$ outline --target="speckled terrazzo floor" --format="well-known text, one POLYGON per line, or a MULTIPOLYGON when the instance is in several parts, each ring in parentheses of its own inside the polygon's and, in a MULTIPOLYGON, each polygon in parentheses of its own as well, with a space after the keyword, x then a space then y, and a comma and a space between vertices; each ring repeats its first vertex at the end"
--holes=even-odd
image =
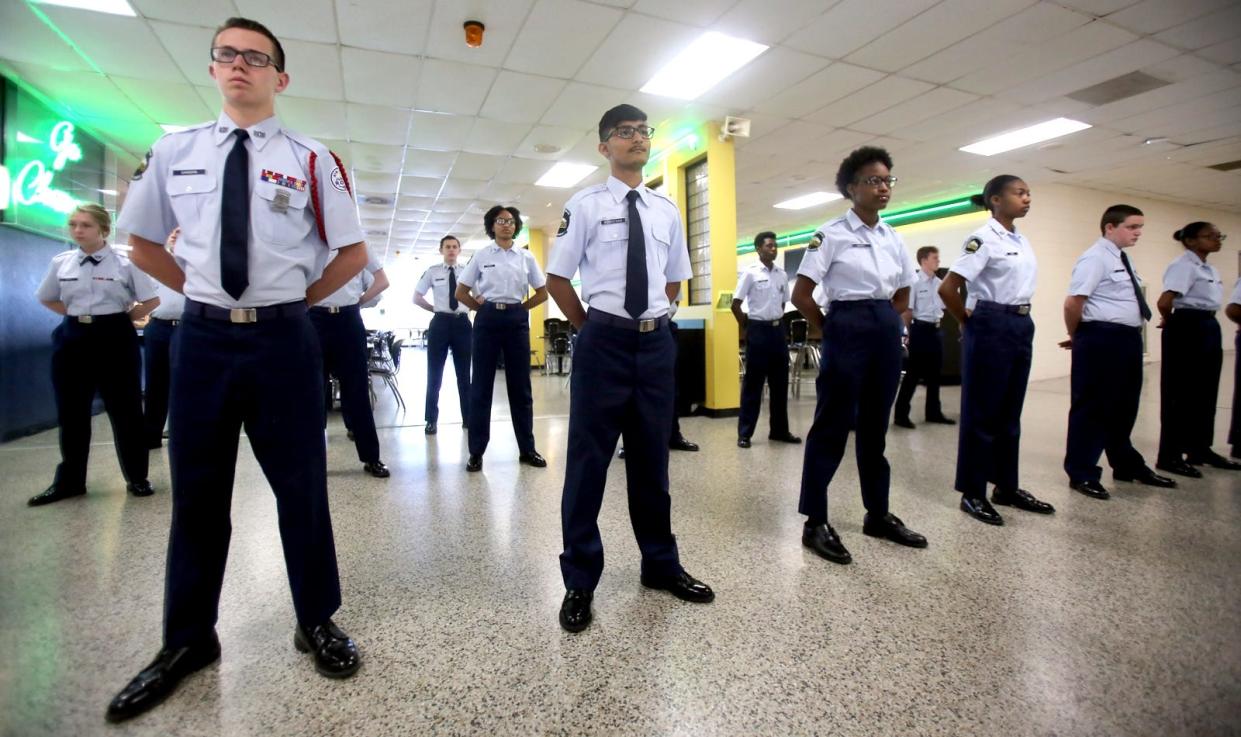
MULTIPOLYGON (((359 641, 366 663, 355 679, 338 683, 319 677, 291 645, 292 612, 276 529, 273 498, 244 442, 233 506, 234 533, 221 610, 222 662, 188 679, 166 705, 117 728, 101 719, 107 701, 158 649, 169 498, 166 454, 152 455, 153 499, 127 499, 110 446, 94 446, 87 497, 29 510, 24 499, 45 487, 57 457, 54 431, 0 446, 0 735, 383 735, 387 734, 572 735, 1222 735, 1241 731, 1241 476, 1215 471, 1172 492, 1109 482, 1114 499, 1098 502, 1070 492, 1061 469, 1068 395, 1066 379, 1033 384, 1025 413, 1023 485, 1058 507, 1052 519, 1007 510, 1007 527, 986 527, 958 512, 952 486, 956 428, 929 427, 889 434, 895 512, 931 540, 928 551, 907 550, 861 536, 862 511, 851 454, 833 487, 832 520, 856 559, 852 567, 833 566, 801 548, 795 499, 802 449, 757 442, 748 452, 735 448, 735 420, 685 419, 684 430, 704 451, 672 456, 673 515, 685 566, 717 590, 716 604, 693 606, 639 587, 639 557, 628 525, 622 467, 615 467, 601 521, 609 562, 595 600, 596 623, 581 636, 564 634, 555 623, 562 587, 556 562, 568 402, 562 378, 536 377, 536 436, 550 468, 519 467, 502 397, 483 474, 468 475, 452 386, 446 382, 440 433, 428 440, 421 428, 422 355, 409 352, 402 380, 409 411, 402 415, 382 388, 377 413, 390 481, 364 477, 335 414, 328 434, 331 495, 345 602, 336 620, 359 641)), ((1151 366, 1135 441, 1150 459, 1157 439, 1157 366, 1151 366)), ((795 431, 804 435, 813 407, 811 387, 791 409, 795 431)), ((1230 402, 1232 354, 1227 354, 1221 404, 1230 402)), ((96 442, 108 442, 107 422, 96 418, 96 442)), ((1221 451, 1228 412, 1216 418, 1221 451)), ((960 393, 946 389, 946 405, 954 408, 960 393)))

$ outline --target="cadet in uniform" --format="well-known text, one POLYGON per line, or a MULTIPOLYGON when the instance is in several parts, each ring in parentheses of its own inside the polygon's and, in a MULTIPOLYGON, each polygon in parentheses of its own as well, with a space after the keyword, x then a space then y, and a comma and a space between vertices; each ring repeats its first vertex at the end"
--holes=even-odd
POLYGON ((456 290, 463 268, 457 264, 461 246, 457 237, 447 235, 441 239, 439 249, 444 262, 429 267, 419 280, 414 293, 414 303, 434 314, 427 332, 427 353, 428 367, 427 390, 424 418, 426 423, 424 432, 429 435, 436 434, 439 412, 438 403, 445 362, 450 349, 452 353, 463 427, 468 428, 472 329, 468 315, 469 307, 456 298, 456 290), (432 292, 432 302, 428 302, 422 295, 432 292))
POLYGON ((462 273, 455 294, 458 301, 477 311, 472 337, 472 378, 470 386, 468 425, 469 458, 466 471, 476 472, 482 469, 482 457, 489 442, 491 409, 496 371, 502 354, 505 365, 505 378, 512 422, 519 448, 519 462, 536 467, 546 467, 546 460, 536 451, 533 433, 533 403, 530 380, 529 311, 548 299, 544 275, 530 250, 513 248, 513 240, 522 228, 520 213, 515 207, 495 205, 484 216, 485 232, 494 240, 473 257, 462 273), (528 288, 534 288, 534 294, 526 299, 528 288), (471 289, 480 297, 476 300, 470 293, 471 289))
POLYGON ((933 246, 920 247, 916 255, 919 268, 911 288, 909 308, 903 316, 907 321, 909 333, 907 369, 895 402, 894 425, 912 430, 915 426, 910 418, 912 398, 921 379, 926 385, 925 420, 929 423, 955 425, 954 421, 943 415, 940 399, 940 377, 943 355, 943 336, 940 330, 940 323, 944 310, 943 303, 938 294, 938 288, 942 281, 937 275, 939 264, 939 251, 933 246))
POLYGON ((564 549, 559 559, 566 592, 559 615, 561 627, 579 633, 592 623, 591 601, 604 567, 603 545, 597 521, 612 453, 623 435, 630 517, 641 553, 641 583, 646 587, 666 590, 686 601, 706 603, 715 599, 712 589, 683 570, 671 526, 668 467, 670 434, 673 426, 676 347, 669 328, 668 309, 691 270, 678 207, 669 199, 642 184, 642 170, 649 158, 652 130, 643 111, 625 103, 606 111, 599 122, 599 153, 610 162, 611 176, 603 183, 579 191, 568 201, 549 263, 549 290, 563 313, 579 331, 574 355, 565 482, 561 506, 564 549), (580 271, 585 308, 569 281, 580 271))
POLYGON ((1142 293, 1140 281, 1124 250, 1137 244, 1145 220, 1142 211, 1129 205, 1113 205, 1104 212, 1100 225, 1102 236, 1076 261, 1064 310, 1069 339, 1060 345, 1072 350, 1071 401, 1064 466, 1072 488, 1090 497, 1106 499, 1110 494, 1101 484, 1100 456, 1105 450, 1116 481, 1135 481, 1152 486, 1168 488, 1177 486, 1174 480, 1155 474, 1129 440, 1138 413, 1142 379, 1142 325, 1152 314, 1142 293))
POLYGON ((927 547, 926 538, 906 527, 889 509, 890 466, 884 455, 888 422, 900 379, 902 313, 906 310, 915 267, 900 236, 878 214, 888 203, 896 178, 891 176, 892 158, 883 148, 861 147, 842 160, 835 179, 838 190, 853 203, 848 212, 825 223, 812 238, 796 280, 791 300, 811 325, 822 329, 822 354, 816 386, 818 397, 813 422, 807 437, 800 491, 799 512, 807 517, 802 538, 804 545, 829 561, 848 564, 852 557, 828 522, 828 487, 843 457, 850 430, 855 430, 856 456, 865 510, 863 533, 915 548, 927 547), (812 295, 820 282, 832 300, 826 318, 812 295))
MULTIPOLYGON (((323 356, 323 381, 327 384, 329 375, 336 376, 339 381, 343 419, 366 473, 377 478, 387 478, 391 473, 380 458, 380 447, 370 401, 370 377, 368 364, 366 330, 360 312, 361 304, 374 299, 390 285, 379 261, 368 252, 367 264, 364 270, 331 295, 310 307, 309 316, 318 336, 323 356), (364 274, 374 275, 368 288, 364 274)), ((334 252, 328 261, 333 260, 338 252, 334 252)))
POLYGON ((770 440, 794 444, 801 443, 801 438, 789 432, 787 408, 789 363, 788 339, 783 321, 785 304, 789 296, 788 279, 784 269, 775 264, 777 246, 774 232, 764 230, 755 237, 754 245, 760 261, 741 272, 730 307, 738 323, 746 332, 746 369, 741 391, 741 405, 738 424, 738 447, 749 448, 758 422, 764 382, 770 386, 770 440), (748 302, 748 315, 741 309, 743 302, 748 302))
POLYGON ((81 204, 69 214, 68 229, 78 248, 56 254, 35 296, 50 310, 65 317, 53 332, 52 379, 56 399, 61 457, 52 485, 28 501, 29 506, 38 506, 85 494, 93 400, 97 391, 101 394, 113 431, 115 447, 128 490, 133 496, 149 496, 154 492, 147 479, 148 457, 142 432, 141 364, 139 344, 133 321, 142 319, 159 303, 153 282, 105 241, 111 230, 111 217, 99 204, 81 204))
POLYGON ((353 641, 330 620, 341 599, 327 494, 321 352, 306 307, 337 291, 366 264, 366 251, 354 201, 340 163, 324 145, 287 130, 274 115, 274 98, 289 85, 281 44, 266 27, 249 19, 231 18, 215 33, 209 70, 224 99, 219 120, 160 138, 134 176, 119 223, 129 233, 135 264, 187 298, 173 355, 170 406, 170 458, 173 492, 162 650, 110 703, 106 718, 115 722, 135 716, 164 700, 185 676, 214 662, 221 653, 215 625, 230 536, 229 510, 241 427, 276 497, 281 537, 297 620, 293 641, 298 650, 313 652, 316 670, 327 677, 348 677, 361 662, 353 641), (179 224, 177 261, 160 244, 179 224), (330 249, 340 254, 324 267, 330 249))
POLYGON ((1156 303, 1161 316, 1163 361, 1161 368, 1161 429, 1157 468, 1171 473, 1197 478, 1202 475, 1195 465, 1206 465, 1227 470, 1240 470, 1241 465, 1215 453, 1211 448, 1222 361, 1221 332, 1215 313, 1221 308, 1223 285, 1218 271, 1206 261, 1208 255, 1220 251, 1225 237, 1214 224, 1194 221, 1173 235, 1186 251, 1168 266, 1163 277, 1163 292, 1156 303))
MULTIPOLYGON (((144 409, 144 436, 148 450, 162 448, 163 433, 168 414, 171 346, 184 308, 184 295, 157 281, 153 281, 160 302, 151 314, 143 333, 144 368, 145 374, 144 409)), ((165 243, 169 253, 175 253, 175 243, 180 229, 174 229, 165 243)))
POLYGON ((1023 180, 1011 174, 992 178, 973 202, 991 211, 990 220, 966 239, 963 250, 939 288, 941 301, 962 327, 962 405, 955 487, 962 495, 961 510, 986 524, 1003 525, 1003 519, 986 499, 986 483, 995 483, 992 502, 1042 514, 1053 514, 1054 508, 1018 486, 1020 423, 1032 358, 1033 322, 1029 315, 1037 271, 1036 257, 1028 240, 1015 230, 1015 220, 1026 215, 1030 207, 1030 190, 1023 180), (974 308, 968 313, 959 290, 967 281, 974 308))
POLYGON ((1231 445, 1230 455, 1234 458, 1241 458, 1241 279, 1238 279, 1235 285, 1228 303, 1225 308, 1225 314, 1234 323, 1238 325, 1234 340, 1236 351, 1234 358, 1234 393, 1229 436, 1228 441, 1231 445))

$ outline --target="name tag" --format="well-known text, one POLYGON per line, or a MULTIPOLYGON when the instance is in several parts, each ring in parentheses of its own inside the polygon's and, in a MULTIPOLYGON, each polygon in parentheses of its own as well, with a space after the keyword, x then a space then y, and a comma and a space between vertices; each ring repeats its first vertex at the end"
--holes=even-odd
POLYGON ((441 283, 446 281, 446 277, 437 277, 439 278, 435 278, 432 280, 436 283, 441 283))
POLYGON ((1006 252, 1005 256, 1018 256, 1020 252, 1006 252))
POLYGON ((627 218, 618 218, 614 219, 609 219, 601 220, 601 225, 605 225, 620 224, 627 222, 627 218))
POLYGON ((206 169, 184 169, 182 170, 173 170, 171 174, 174 176, 201 175, 206 173, 206 169))
POLYGON ((493 268, 497 265, 493 264, 483 264, 480 268, 487 269, 493 268))
POLYGON ((61 277, 63 278, 59 278, 59 281, 76 281, 79 279, 75 277, 67 278, 61 277))
POLYGON ((865 243, 856 243, 851 245, 852 248, 870 248, 873 244, 865 243))
POLYGON ((91 280, 102 281, 116 281, 116 279, 112 277, 97 276, 93 276, 91 280))

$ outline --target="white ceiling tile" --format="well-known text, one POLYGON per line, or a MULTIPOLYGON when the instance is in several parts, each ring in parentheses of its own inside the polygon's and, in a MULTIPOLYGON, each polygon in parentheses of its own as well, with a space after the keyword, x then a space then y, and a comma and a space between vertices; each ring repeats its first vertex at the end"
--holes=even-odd
POLYGON ((286 54, 287 66, 290 82, 287 91, 302 97, 340 101, 344 96, 340 56, 338 46, 297 40, 282 41, 286 54))
POLYGON ((139 107, 153 120, 158 123, 178 125, 190 125, 215 119, 219 112, 208 109, 193 86, 183 82, 179 83, 159 82, 148 80, 139 80, 115 76, 111 76, 112 81, 139 107))
POLYGON ((336 0, 336 17, 339 28, 339 38, 342 45, 359 48, 411 55, 418 55, 424 53, 427 30, 427 19, 430 15, 432 4, 431 0, 402 0, 395 2, 388 0, 336 0))
POLYGON ((939 87, 890 108, 876 115, 854 122, 850 127, 854 129, 886 135, 906 125, 911 121, 922 120, 963 107, 979 99, 976 95, 944 87, 939 87))
POLYGON ((1180 55, 1178 50, 1170 46, 1146 39, 1140 39, 1085 61, 1004 90, 998 96, 1020 103, 1037 103, 1051 98, 1069 94, 1180 55))
MULTIPOLYGON (((357 169, 385 173, 396 173, 401 171, 403 158, 406 154, 402 146, 373 144, 353 141, 348 144, 348 149, 352 166, 357 169)), ((414 152, 407 154, 412 156, 414 152)))
POLYGON ((345 99, 354 102, 403 107, 414 106, 416 87, 419 79, 420 61, 412 56, 347 47, 340 48, 344 82, 345 99))
POLYGON ((593 53, 622 16, 621 11, 574 0, 538 0, 528 17, 504 64, 509 69, 547 76, 571 78, 593 53))
POLYGON ((486 181, 494 178, 506 161, 506 157, 482 154, 462 153, 457 156, 450 175, 455 178, 486 181))
POLYGON ((700 26, 709 25, 718 19, 735 4, 737 0, 678 0, 672 3, 665 0, 638 0, 632 6, 633 10, 644 14, 700 26))
POLYGON ((358 170, 355 166, 354 175, 354 185, 357 192, 376 194, 391 194, 397 191, 400 178, 399 173, 384 173, 358 170))
POLYGON ((589 85, 577 82, 569 82, 556 99, 549 107, 540 121, 545 124, 576 128, 596 125, 605 111, 625 101, 629 94, 621 90, 595 85, 589 85))
POLYGON ((770 45, 780 43, 791 33, 803 27, 812 19, 823 13, 828 4, 820 0, 740 0, 714 24, 713 29, 731 35, 770 45))
POLYGON ((889 76, 825 107, 807 116, 807 120, 828 125, 842 127, 884 110, 930 90, 934 86, 927 83, 896 76, 889 76))
POLYGON ((1004 127, 1015 121, 1024 119, 1027 114, 1022 107, 1014 103, 994 98, 982 98, 961 109, 917 120, 913 124, 891 130, 892 134, 907 140, 923 141, 937 145, 957 148, 996 132, 996 126, 1004 127))
MULTIPOLYGON (((425 196, 416 196, 403 193, 398 199, 397 206, 398 207, 397 214, 398 218, 402 216, 402 213, 409 212, 428 213, 435 203, 435 195, 425 196)), ((437 184, 436 193, 438 193, 438 179, 437 184)), ((417 218, 421 220, 426 218, 417 218)))
POLYGON ((487 182, 475 180, 461 179, 451 177, 445 181, 441 196, 449 198, 471 198, 479 196, 487 186, 487 182))
POLYGON ((204 26, 213 29, 219 25, 226 19, 240 14, 232 0, 130 0, 130 4, 145 18, 169 21, 182 24, 204 26))
MULTIPOLYGON (((482 193, 481 198, 497 202, 511 201, 516 197, 521 195, 525 188, 522 184, 507 182, 492 181, 482 193)), ((546 162, 533 162, 543 167, 547 166, 546 162)), ((525 183, 533 182, 532 178, 525 183)))
POLYGON ((806 54, 782 47, 773 47, 699 98, 703 102, 719 104, 736 111, 757 107, 761 101, 771 97, 772 90, 785 89, 824 69, 830 62, 822 57, 806 54))
POLYGON ((509 156, 516 151, 519 145, 531 129, 530 125, 506 123, 479 118, 475 122, 462 149, 467 152, 509 156))
POLYGON ((87 71, 91 68, 77 53, 36 16, 25 3, 9 2, 0 4, 0 58, 12 61, 33 64, 59 71, 87 71))
MULTIPOLYGON (((441 178, 447 177, 457 156, 457 152, 448 152, 409 150, 405 158, 404 167, 404 174, 407 176, 441 178)), ((406 192, 403 186, 402 193, 406 192)))
MULTIPOLYGON (((438 195, 443 183, 443 178, 410 176, 402 176, 400 183, 400 195, 413 195, 421 197, 434 197, 438 195)), ((398 202, 404 202, 403 198, 398 202)))
POLYGON ((453 151, 460 149, 468 137, 473 119, 467 116, 415 112, 412 116, 412 125, 408 143, 414 148, 430 150, 453 151))
POLYGON ((1210 46, 1236 37, 1238 28, 1241 28, 1241 3, 1234 2, 1225 8, 1200 18, 1160 33, 1154 37, 1158 40, 1185 49, 1198 49, 1210 46))
POLYGON ((535 123, 541 118, 566 85, 564 80, 501 70, 480 112, 481 117, 508 122, 525 123, 535 123))
POLYGON ((513 153, 526 158, 539 159, 560 159, 564 152, 574 147, 587 134, 581 129, 566 128, 547 126, 537 126, 531 130, 522 142, 514 149, 513 153), (536 145, 553 146, 558 150, 551 153, 541 153, 534 149, 536 145))
POLYGON ((702 29, 643 15, 627 14, 615 27, 574 78, 578 81, 628 89, 638 89, 647 83, 656 73, 702 33, 702 29), (617 59, 625 59, 624 63, 618 64, 617 59))
POLYGON ((1035 0, 946 0, 871 42, 846 57, 846 61, 862 66, 885 71, 895 72, 914 62, 932 55, 963 39, 969 38, 989 27, 1035 4, 1035 0))
POLYGON ((551 162, 543 160, 537 160, 513 157, 505 161, 502 167, 494 178, 497 183, 506 184, 518 183, 525 184, 531 184, 541 176, 552 166, 551 162))
POLYGON ((1198 51, 1199 55, 1221 64, 1233 65, 1241 61, 1241 36, 1234 37, 1198 51))
MULTIPOLYGON (((172 81, 184 81, 183 75, 158 38, 141 18, 100 13, 45 5, 43 10, 65 35, 69 37, 94 64, 105 73, 133 78, 172 81)), ((201 57, 206 64, 210 48, 203 48, 201 57)))
POLYGON ((936 4, 940 0, 904 0, 899 3, 883 3, 872 0, 843 0, 822 15, 805 25, 786 40, 784 44, 795 49, 831 58, 842 58, 887 31, 893 29, 936 4))
POLYGON ((1138 2, 1140 0, 1059 0, 1059 4, 1069 8, 1100 17, 1108 15, 1138 2))
POLYGON ((532 5, 532 0, 506 0, 502 2, 463 2, 459 0, 436 0, 427 31, 427 55, 435 58, 492 67, 500 67, 513 44, 532 5), (485 29, 482 47, 473 48, 466 45, 463 26, 466 20, 476 20, 484 24, 485 29))
POLYGON ((403 145, 408 137, 411 115, 409 111, 395 108, 349 103, 346 104, 349 139, 363 142, 390 145, 403 145))
POLYGON ((825 69, 765 100, 758 107, 768 114, 785 117, 800 117, 825 105, 877 82, 884 77, 883 73, 837 61, 825 69))
POLYGON ((492 68, 427 58, 423 63, 416 104, 418 110, 466 115, 477 115, 487 96, 497 72, 492 68))
POLYGON ((336 30, 336 12, 332 0, 297 0, 296 12, 292 12, 288 3, 281 0, 234 0, 242 16, 256 20, 273 30, 288 52, 289 41, 294 39, 332 44, 339 42, 336 30))
POLYGON ((213 28, 152 21, 149 25, 182 73, 195 86, 215 86, 208 70, 211 65, 210 52, 213 36, 213 28))
MULTIPOLYGON (((1241 87, 1241 75, 1227 69, 1216 69, 1215 71, 1201 74, 1142 94, 1097 107, 1083 115, 1081 119, 1094 124, 1102 124, 1174 105, 1179 106, 1189 101, 1217 92, 1241 87)), ((1237 93, 1241 97, 1241 89, 1237 93)))
POLYGON ((59 71, 28 64, 12 64, 18 76, 61 105, 72 118, 80 117, 114 119, 120 121, 153 122, 125 96, 117 86, 107 77, 95 73, 59 71))
POLYGON ((316 139, 330 138, 335 139, 346 139, 348 130, 345 105, 341 103, 282 95, 277 98, 276 109, 283 123, 298 132, 316 139))
POLYGON ((997 54, 987 57, 988 62, 973 72, 953 81, 953 86, 977 94, 996 94, 1024 82, 1053 72, 1135 41, 1136 37, 1129 32, 1099 21, 1093 21, 1056 37, 1006 54, 997 54))
POLYGON ((1172 2, 1168 0, 1145 0, 1107 16, 1107 21, 1139 34, 1153 34, 1188 22, 1227 5, 1235 0, 1176 0, 1172 2))

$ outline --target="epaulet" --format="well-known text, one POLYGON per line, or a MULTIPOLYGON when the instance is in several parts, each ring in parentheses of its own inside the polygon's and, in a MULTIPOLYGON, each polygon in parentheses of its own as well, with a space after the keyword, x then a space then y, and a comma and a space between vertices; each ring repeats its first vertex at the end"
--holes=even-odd
POLYGON ((579 190, 572 195, 566 203, 566 206, 571 203, 576 202, 589 195, 597 194, 604 191, 608 191, 606 185, 601 183, 579 190))
POLYGON ((323 156, 329 153, 328 147, 322 143, 312 138, 306 136, 298 132, 283 127, 281 131, 286 138, 313 153, 323 156))
POLYGON ((671 204, 674 208, 678 206, 675 201, 671 197, 666 194, 653 189, 647 187, 646 190, 647 192, 660 198, 671 204))
POLYGON ((182 129, 165 133, 164 137, 175 137, 213 127, 216 121, 209 121, 186 127, 182 129))

